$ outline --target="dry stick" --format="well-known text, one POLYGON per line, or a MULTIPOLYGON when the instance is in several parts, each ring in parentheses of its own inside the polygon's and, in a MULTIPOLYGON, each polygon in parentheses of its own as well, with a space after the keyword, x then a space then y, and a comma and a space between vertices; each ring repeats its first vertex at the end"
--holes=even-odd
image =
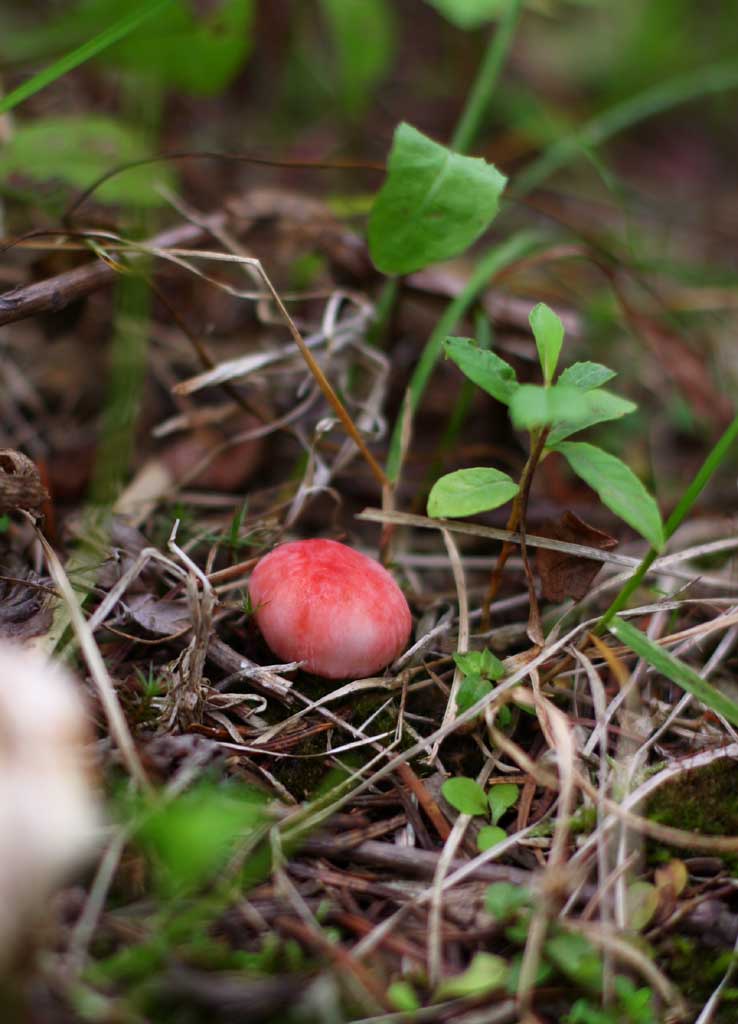
POLYGON ((107 718, 111 733, 119 749, 123 760, 131 776, 144 792, 151 793, 152 789, 138 755, 123 711, 97 645, 64 569, 56 554, 30 516, 27 516, 34 526, 37 537, 43 549, 50 573, 67 607, 71 623, 76 633, 107 718))
MULTIPOLYGON (((43 313, 57 313, 73 302, 115 281, 121 270, 113 263, 100 259, 42 281, 27 286, 19 287, 0 295, 0 326, 43 313)), ((209 216, 207 226, 187 224, 168 229, 141 245, 157 248, 184 247, 194 246, 206 239, 212 228, 222 226, 226 221, 226 213, 220 212, 209 216)), ((114 235, 103 236, 114 241, 114 235)))
MULTIPOLYGON (((519 490, 514 500, 506 528, 510 532, 514 532, 522 522, 520 541, 525 565, 527 558, 525 543, 524 525, 533 474, 543 452, 550 428, 545 427, 537 437, 522 472, 519 490)), ((490 627, 490 606, 500 588, 504 567, 515 546, 510 542, 505 542, 501 550, 491 576, 489 587, 482 606, 482 632, 486 632, 490 627)), ((537 602, 531 578, 528 571, 528 582, 531 605, 531 617, 537 612, 537 602)))

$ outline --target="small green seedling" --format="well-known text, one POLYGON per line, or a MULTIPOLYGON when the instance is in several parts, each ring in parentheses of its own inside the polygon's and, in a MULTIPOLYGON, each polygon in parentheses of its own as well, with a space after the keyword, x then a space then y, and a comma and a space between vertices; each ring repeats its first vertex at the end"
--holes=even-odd
MULTIPOLYGON (((492 691, 494 685, 505 675, 505 668, 501 660, 486 648, 482 652, 476 651, 454 654, 454 661, 464 677, 456 696, 457 710, 462 713, 492 691)), ((499 709, 497 714, 498 724, 503 728, 509 725, 511 720, 511 712, 506 705, 499 709)))
POLYGON ((507 833, 498 823, 505 813, 518 802, 519 790, 517 785, 505 783, 493 785, 487 794, 479 783, 469 777, 457 777, 446 780, 442 787, 442 795, 459 813, 486 818, 492 822, 482 827, 477 835, 477 847, 481 853, 507 838, 507 833))
MULTIPOLYGON (((601 364, 581 361, 564 369, 554 381, 565 330, 558 316, 546 304, 536 305, 529 317, 536 343, 544 384, 519 384, 513 367, 493 352, 478 347, 468 338, 448 337, 443 345, 446 353, 468 378, 507 407, 514 427, 529 432, 530 452, 527 481, 536 463, 554 451, 564 456, 573 471, 595 490, 603 503, 647 540, 656 551, 664 545, 664 529, 657 503, 631 469, 617 457, 590 443, 567 440, 571 435, 597 424, 618 419, 636 410, 635 404, 603 388, 616 374, 601 364)), ((435 483, 428 498, 428 515, 434 517, 458 517, 489 511, 521 497, 521 484, 497 468, 477 467, 448 473, 435 483)))

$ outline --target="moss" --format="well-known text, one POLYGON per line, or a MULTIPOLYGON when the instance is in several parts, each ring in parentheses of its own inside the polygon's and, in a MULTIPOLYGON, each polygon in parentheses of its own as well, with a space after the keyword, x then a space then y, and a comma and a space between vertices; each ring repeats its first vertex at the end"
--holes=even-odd
MULTIPOLYGON (((697 939, 681 935, 671 935, 659 952, 659 960, 662 967, 693 1007, 702 1007, 724 975, 734 955, 732 951, 727 950, 721 953, 700 943, 697 939)), ((715 1024, 736 1024, 736 1005, 729 993, 727 1000, 724 992, 720 1007, 714 1019, 715 1024)))
MULTIPOLYGON (((715 836, 738 836, 738 763, 729 758, 721 758, 706 766, 686 772, 660 787, 646 804, 645 815, 655 822, 686 831, 715 836)), ((701 854, 699 849, 685 849, 675 850, 662 843, 648 842, 647 857, 651 865, 665 863, 675 855, 681 858, 701 854)), ((726 867, 732 871, 738 870, 738 854, 723 855, 726 867)))

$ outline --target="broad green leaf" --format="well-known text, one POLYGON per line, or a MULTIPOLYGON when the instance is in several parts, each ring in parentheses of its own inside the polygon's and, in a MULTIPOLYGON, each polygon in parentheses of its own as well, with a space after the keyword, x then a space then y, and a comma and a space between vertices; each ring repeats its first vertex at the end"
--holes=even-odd
POLYGON ((529 320, 535 339, 540 363, 546 384, 550 384, 556 369, 564 337, 564 329, 560 318, 545 303, 539 303, 530 313, 529 320))
MULTIPOLYGON (((547 447, 551 447, 572 434, 602 422, 618 419, 635 411, 637 407, 634 403, 610 392, 597 388, 583 392, 587 412, 576 418, 567 415, 562 422, 557 422, 553 427, 547 440, 547 447)), ((556 387, 560 386, 558 382, 556 387)))
POLYGON ((557 383, 587 391, 600 387, 617 376, 616 372, 601 364, 586 361, 575 363, 563 370, 558 379, 557 383))
POLYGON ((518 429, 530 430, 555 423, 567 417, 577 420, 585 420, 588 411, 587 394, 576 389, 559 385, 548 387, 529 384, 525 384, 518 387, 510 402, 510 416, 514 426, 518 429))
POLYGON ((499 199, 507 180, 497 169, 480 158, 462 156, 433 141, 408 124, 402 123, 396 129, 388 163, 387 177, 374 202, 369 219, 368 234, 371 257, 378 269, 387 274, 406 274, 436 262, 448 259, 462 252, 486 230, 498 211, 499 199))
POLYGON ((660 550, 664 543, 664 530, 658 507, 654 499, 629 467, 618 458, 589 443, 564 441, 556 445, 555 449, 565 456, 573 471, 595 490, 603 503, 649 541, 654 550, 660 550))
POLYGON ((478 348, 469 338, 449 337, 443 342, 443 348, 446 355, 454 361, 467 378, 503 404, 509 405, 519 386, 514 369, 511 365, 491 351, 478 348))
MULTIPOLYGON (((147 155, 147 150, 142 137, 119 122, 105 116, 91 115, 70 115, 61 117, 39 118, 28 123, 18 122, 11 138, 0 150, 0 178, 6 180, 14 174, 37 181, 57 180, 77 188, 85 187, 116 164, 131 161, 147 155)), ((159 182, 173 187, 172 169, 159 165, 132 169, 121 173, 102 186, 95 195, 99 201, 110 203, 130 203, 142 206, 160 205, 163 201, 155 187, 159 182)))
POLYGON ((477 836, 477 848, 479 852, 484 852, 508 838, 506 831, 498 825, 488 825, 481 828, 477 836))
POLYGON ((462 682, 456 694, 456 702, 459 713, 462 713, 474 705, 485 696, 493 689, 492 685, 488 679, 484 679, 476 674, 471 674, 466 676, 462 682))
POLYGON ((465 777, 457 777, 446 780, 443 784, 441 790, 442 794, 449 804, 461 813, 469 815, 487 815, 487 800, 483 789, 475 780, 465 777))
POLYGON ((374 90, 390 67, 394 55, 396 39, 396 23, 393 9, 386 0, 320 0, 324 18, 328 25, 336 57, 337 83, 336 92, 344 109, 353 117, 362 114, 371 100, 374 90))
POLYGON ((469 966, 463 973, 442 981, 434 996, 435 1001, 457 997, 479 996, 491 992, 504 986, 508 975, 508 966, 506 960, 494 954, 483 952, 476 953, 469 966))
POLYGON ((517 802, 519 795, 519 788, 516 784, 508 783, 492 785, 487 795, 493 824, 497 824, 501 817, 517 802))
POLYGON ((734 725, 738 725, 738 705, 718 689, 700 677, 696 671, 668 651, 656 644, 640 630, 629 622, 619 617, 615 617, 608 627, 614 636, 651 665, 660 673, 694 696, 705 705, 728 720, 734 725))
POLYGON ((485 907, 488 913, 498 920, 503 921, 513 917, 521 908, 530 906, 532 899, 531 891, 525 887, 507 882, 494 882, 487 888, 485 896, 485 907))
POLYGON ((517 494, 519 487, 507 474, 493 468, 479 467, 455 471, 440 478, 434 485, 429 495, 427 507, 428 515, 432 517, 460 517, 472 515, 499 507, 509 501, 517 494))
POLYGON ((508 5, 509 0, 426 0, 441 14, 450 22, 459 28, 466 30, 477 28, 486 23, 500 16, 508 5))

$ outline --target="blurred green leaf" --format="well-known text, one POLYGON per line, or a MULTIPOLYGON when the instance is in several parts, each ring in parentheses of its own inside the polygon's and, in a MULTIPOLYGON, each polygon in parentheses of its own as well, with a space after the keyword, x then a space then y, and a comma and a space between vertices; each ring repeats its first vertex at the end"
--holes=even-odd
POLYGON ((495 217, 506 179, 496 168, 482 159, 462 156, 433 141, 408 124, 404 123, 397 127, 388 161, 387 177, 374 202, 368 223, 368 234, 371 257, 378 269, 387 274, 406 274, 436 262, 452 258, 462 252, 484 232, 495 217))
POLYGON ((320 0, 324 18, 327 22, 336 56, 337 70, 337 91, 341 105, 351 117, 357 117, 365 111, 372 98, 373 92, 390 67, 396 48, 396 22, 393 9, 386 0, 320 0))
POLYGON ((499 17, 505 10, 510 0, 427 0, 430 5, 437 9, 446 19, 459 28, 466 30, 477 28, 486 23, 499 17))
POLYGON ((487 815, 487 800, 483 789, 475 780, 465 777, 457 777, 446 780, 442 787, 442 794, 449 804, 461 813, 471 815, 487 815))
POLYGON ((504 986, 506 981, 509 968, 507 962, 501 957, 485 952, 480 952, 475 955, 467 969, 460 974, 442 981, 434 996, 436 1001, 458 997, 476 996, 491 992, 504 986))
MULTIPOLYGON (((41 118, 28 122, 18 122, 11 138, 0 150, 0 178, 6 180, 14 174, 37 181, 57 180, 81 189, 117 164, 131 161, 147 156, 147 149, 142 136, 114 119, 96 115, 71 115, 62 117, 41 118)), ((102 202, 152 206, 159 205, 164 201, 154 186, 161 183, 173 188, 174 181, 171 169, 159 165, 155 168, 143 167, 124 171, 100 187, 95 197, 102 202)))
POLYGON ((266 822, 265 797, 254 789, 243 786, 230 788, 202 783, 166 804, 147 818, 138 833, 139 843, 153 855, 160 865, 161 882, 165 888, 197 886, 207 880, 224 863, 237 840, 243 839, 266 822))
MULTIPOLYGON (((197 6, 185 0, 177 0, 99 56, 100 60, 141 73, 168 86, 203 95, 213 95, 222 91, 242 67, 252 45, 251 29, 254 7, 253 0, 219 0, 207 6, 207 12, 199 17, 195 12, 197 6)), ((13 31, 0 44, 0 53, 8 59, 34 59, 63 47, 75 45, 99 32, 112 22, 130 13, 130 0, 82 0, 77 5, 65 11, 59 18, 28 32, 13 31)))
POLYGON ((518 484, 502 471, 485 467, 477 467, 453 472, 442 477, 434 484, 429 495, 427 509, 430 517, 458 517, 471 515, 496 508, 511 500, 519 490, 518 484))
POLYGON ((556 313, 543 303, 538 303, 530 313, 529 320, 536 342, 539 359, 545 382, 549 384, 552 380, 555 372, 564 338, 564 330, 562 322, 556 313))
POLYGON ((486 890, 485 899, 485 909, 496 919, 502 921, 507 920, 515 915, 521 908, 530 906, 532 899, 530 890, 525 887, 507 882, 492 883, 486 890))
POLYGON ((576 422, 585 420, 588 409, 588 393, 581 392, 577 389, 556 384, 550 387, 529 384, 519 385, 510 402, 510 416, 514 426, 518 429, 530 430, 555 423, 567 417, 576 422))
POLYGON ((652 919, 658 909, 660 900, 659 893, 655 885, 646 881, 636 881, 629 885, 626 892, 626 914, 627 926, 632 930, 637 932, 642 930, 652 919))
POLYGON ((517 802, 519 795, 519 787, 511 783, 503 783, 505 784, 492 785, 488 793, 488 800, 493 824, 497 824, 501 817, 517 802))
POLYGON ((519 386, 514 369, 511 365, 491 351, 478 348, 469 338, 449 337, 443 343, 443 349, 446 355, 454 361, 467 378, 503 404, 509 405, 519 386))
POLYGON ((419 1008, 421 1003, 415 990, 408 981, 399 980, 389 985, 387 992, 387 997, 392 1006, 397 1010, 408 1012, 419 1008))
POLYGON ((630 468, 618 458, 589 443, 564 441, 552 447, 566 458, 573 471, 595 490, 603 503, 641 535, 646 538, 655 550, 660 550, 664 543, 664 529, 660 513, 656 502, 630 468))
POLYGON ((602 984, 602 960, 596 949, 584 936, 575 933, 561 932, 545 942, 545 952, 550 961, 565 975, 571 980, 585 988, 600 992, 602 984))

